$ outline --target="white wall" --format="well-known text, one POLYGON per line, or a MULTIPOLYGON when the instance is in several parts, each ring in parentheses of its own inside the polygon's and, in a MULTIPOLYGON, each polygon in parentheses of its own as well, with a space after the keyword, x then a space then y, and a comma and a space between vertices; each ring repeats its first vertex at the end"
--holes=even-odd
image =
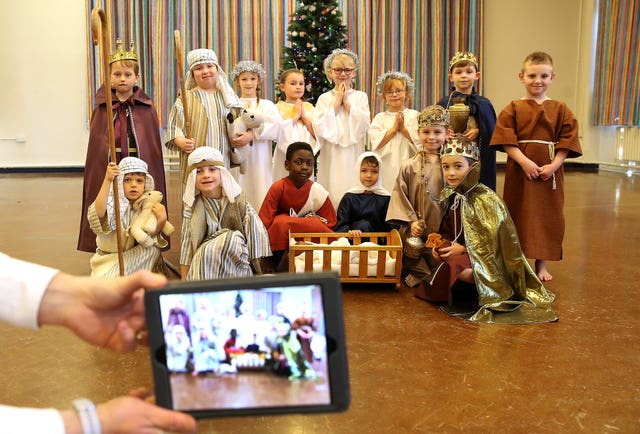
POLYGON ((0 58, 2 62, 0 77, 2 100, 0 107, 0 148, 0 167, 27 167, 46 166, 63 167, 84 165, 88 137, 86 101, 87 97, 85 1, 59 0, 53 1, 23 0, 0 2, 0 58), (26 137, 25 143, 18 143, 14 138, 20 136, 26 137))
MULTIPOLYGON (((523 59, 532 51, 546 51, 553 57, 556 76, 548 92, 549 97, 566 102, 575 114, 580 126, 579 133, 584 156, 572 161, 587 162, 613 162, 615 158, 615 127, 593 127, 591 123, 595 39, 593 35, 595 23, 596 0, 539 0, 532 2, 525 0, 489 0, 484 2, 485 6, 484 14, 485 20, 484 95, 490 99, 498 112, 510 101, 524 96, 524 90, 517 76, 523 59)), ((504 154, 498 153, 499 161, 506 160, 504 154)))
MULTIPOLYGON (((86 99, 87 95, 85 2, 74 0, 25 0, 0 2, 0 83, 3 99, 0 108, 0 139, 26 136, 26 143, 18 143, 14 140, 0 140, 0 167, 80 166, 84 164, 88 136, 86 99)), ((532 50, 548 51, 554 58, 556 77, 549 92, 550 97, 564 101, 573 109, 579 122, 584 156, 576 161, 591 162, 613 162, 615 158, 614 147, 614 128, 590 127, 593 63, 593 34, 595 0, 540 0, 533 2, 526 0, 486 0, 484 13, 485 21, 484 94, 491 99, 498 112, 511 100, 525 94, 517 76, 523 58, 532 50)))

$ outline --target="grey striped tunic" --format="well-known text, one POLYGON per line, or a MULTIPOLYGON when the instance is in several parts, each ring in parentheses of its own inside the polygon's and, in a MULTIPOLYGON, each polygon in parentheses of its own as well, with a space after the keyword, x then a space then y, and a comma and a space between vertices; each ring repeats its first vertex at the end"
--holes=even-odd
MULTIPOLYGON (((91 276, 106 277, 119 276, 119 263, 117 251, 117 244, 116 231, 112 230, 107 219, 101 222, 96 212, 95 203, 91 203, 87 215, 91 228, 96 235, 97 250, 90 260, 91 276)), ((148 248, 136 243, 135 239, 130 235, 128 228, 135 212, 130 209, 124 213, 121 223, 122 227, 124 274, 129 275, 143 269, 161 273, 165 272, 160 248, 166 246, 168 242, 160 237, 156 237, 156 244, 148 248)))
MULTIPOLYGON (((220 91, 210 92, 197 88, 187 91, 188 105, 191 117, 191 134, 195 140, 195 147, 208 146, 219 150, 224 158, 225 167, 231 167, 230 157, 231 147, 226 128, 226 117, 229 111, 224 102, 223 96, 220 91)), ((182 99, 178 97, 169 115, 168 125, 165 131, 165 146, 171 150, 180 152, 180 171, 183 182, 183 191, 184 191, 188 154, 184 152, 174 144, 173 139, 186 136, 184 124, 184 113, 182 99)))
POLYGON ((190 265, 187 280, 196 280, 248 276, 253 274, 249 261, 255 259, 271 255, 267 231, 256 212, 247 201, 244 192, 237 196, 234 203, 230 203, 226 197, 215 199, 197 196, 192 207, 185 207, 183 211, 181 265, 190 265))

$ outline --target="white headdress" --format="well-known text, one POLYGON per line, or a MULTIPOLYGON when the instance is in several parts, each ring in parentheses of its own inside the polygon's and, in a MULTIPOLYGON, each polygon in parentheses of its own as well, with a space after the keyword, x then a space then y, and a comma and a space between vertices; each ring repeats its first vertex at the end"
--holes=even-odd
MULTIPOLYGON (((155 189, 154 181, 148 171, 148 167, 147 163, 140 159, 135 157, 124 157, 119 164, 119 174, 117 178, 120 216, 121 220, 128 211, 130 206, 130 202, 125 196, 123 184, 124 176, 130 173, 141 173, 146 175, 146 179, 144 191, 150 191, 155 189)), ((113 189, 111 187, 107 202, 107 214, 109 224, 112 230, 115 230, 115 211, 113 189)))
POLYGON ((193 74, 193 69, 200 64, 213 64, 217 67, 218 73, 216 83, 216 87, 222 94, 226 107, 241 107, 243 106, 233 89, 228 82, 227 75, 218 62, 217 54, 212 50, 203 48, 190 51, 187 55, 188 70, 186 74, 185 86, 188 91, 196 87, 196 83, 193 74))
POLYGON ((414 80, 407 74, 403 72, 395 71, 387 71, 387 72, 379 76, 376 83, 376 91, 378 95, 382 95, 384 91, 384 85, 387 79, 396 79, 404 82, 408 93, 411 96, 413 96, 415 89, 414 80))
POLYGON ((245 72, 256 73, 261 79, 264 82, 266 75, 266 73, 262 65, 252 60, 242 60, 236 64, 230 73, 232 82, 233 81, 240 76, 239 75, 245 72))
POLYGON ((366 151, 359 156, 355 165, 356 177, 358 181, 359 185, 353 187, 346 191, 350 193, 360 194, 369 191, 376 194, 386 196, 390 196, 390 193, 382 185, 382 174, 380 171, 378 179, 376 183, 370 187, 365 186, 360 180, 360 172, 362 161, 367 157, 374 157, 378 162, 378 168, 381 169, 382 162, 379 156, 374 152, 366 151))
POLYGON ((196 188, 196 182, 197 168, 205 166, 213 166, 218 167, 220 171, 221 183, 223 194, 229 201, 233 203, 242 190, 231 174, 224 165, 223 157, 219 150, 207 146, 203 146, 195 149, 188 157, 188 167, 186 187, 183 196, 183 202, 188 206, 192 206, 196 195, 201 194, 196 188))
POLYGON ((328 80, 331 82, 330 70, 333 63, 334 58, 339 55, 344 55, 348 56, 352 58, 355 66, 355 69, 358 70, 360 66, 358 55, 352 51, 347 49, 337 48, 332 51, 327 57, 324 61, 323 65, 325 74, 328 80))

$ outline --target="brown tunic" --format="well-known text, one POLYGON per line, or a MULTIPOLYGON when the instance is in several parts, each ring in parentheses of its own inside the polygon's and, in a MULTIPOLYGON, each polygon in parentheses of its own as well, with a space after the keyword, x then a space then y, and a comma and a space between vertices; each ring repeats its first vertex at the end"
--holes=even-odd
MULTIPOLYGON (((406 238, 411 237, 410 224, 415 221, 422 220, 424 224, 423 241, 427 238, 429 233, 438 231, 442 213, 439 201, 439 194, 443 187, 442 172, 438 155, 428 155, 421 151, 412 158, 403 162, 393 190, 391 196, 386 217, 387 222, 400 225, 399 231, 404 244, 406 238)), ((415 286, 418 279, 427 282, 431 279, 431 273, 436 262, 427 248, 416 260, 404 254, 403 258, 403 273, 413 277, 406 283, 410 286, 415 286)))
MULTIPOLYGON (((562 260, 562 243, 565 226, 563 210, 564 198, 563 165, 555 173, 556 189, 553 188, 553 178, 546 181, 538 179, 532 181, 527 179, 520 165, 509 157, 506 164, 505 181, 503 197, 517 229, 519 239, 526 257, 547 260, 562 260)), ((518 146, 525 156, 539 166, 551 163, 548 145, 538 143, 519 143, 519 141, 536 140, 555 142, 555 150, 568 149, 568 159, 581 156, 582 152, 578 137, 578 124, 571 111, 563 102, 548 100, 539 104, 532 100, 522 99, 513 101, 503 109, 498 118, 491 142, 491 146, 504 152, 504 144, 518 146)))

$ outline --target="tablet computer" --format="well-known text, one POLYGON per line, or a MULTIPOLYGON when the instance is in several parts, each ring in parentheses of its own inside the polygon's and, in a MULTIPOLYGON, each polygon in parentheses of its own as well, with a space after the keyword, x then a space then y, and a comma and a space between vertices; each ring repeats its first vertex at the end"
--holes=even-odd
POLYGON ((349 407, 350 395, 340 280, 336 273, 310 273, 306 274, 287 274, 205 281, 171 282, 163 289, 145 291, 145 308, 157 405, 191 414, 197 418, 221 416, 344 411, 349 407))

